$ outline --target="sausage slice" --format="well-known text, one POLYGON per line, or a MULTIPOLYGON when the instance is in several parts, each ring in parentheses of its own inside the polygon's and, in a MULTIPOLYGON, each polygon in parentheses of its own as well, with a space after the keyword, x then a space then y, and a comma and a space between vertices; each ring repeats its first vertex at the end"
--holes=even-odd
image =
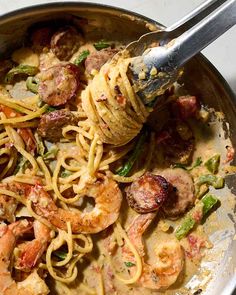
POLYGON ((118 51, 119 50, 115 49, 114 49, 109 48, 98 51, 97 51, 89 55, 85 61, 85 68, 88 73, 91 74, 91 71, 95 69, 95 70, 99 71, 101 67, 115 55, 118 51))
POLYGON ((43 138, 51 142, 59 142, 61 137, 62 137, 62 128, 68 125, 74 125, 78 122, 78 118, 75 117, 70 111, 63 109, 62 110, 58 110, 42 115, 37 130, 39 135, 43 138))
POLYGON ((194 184, 192 179, 189 173, 184 170, 180 168, 173 169, 169 168, 160 173, 172 186, 173 186, 174 190, 166 200, 161 208, 167 217, 176 217, 184 213, 189 207, 193 205, 195 200, 194 189, 194 184))
POLYGON ((70 26, 65 26, 54 33, 51 39, 51 49, 58 59, 62 61, 68 61, 72 56, 78 49, 81 44, 83 43, 83 39, 82 36, 74 27, 70 26))
POLYGON ((63 63, 54 66, 48 69, 41 72, 40 77, 40 81, 39 85, 38 92, 42 100, 48 104, 52 106, 57 106, 65 104, 69 100, 75 95, 79 84, 78 77, 79 72, 78 71, 78 67, 72 64, 68 63, 63 63))
POLYGON ((126 190, 126 196, 129 206, 139 213, 147 213, 155 211, 159 209, 167 198, 169 193, 172 189, 170 184, 166 180, 165 178, 159 175, 155 175, 150 173, 146 173, 131 184, 126 190))

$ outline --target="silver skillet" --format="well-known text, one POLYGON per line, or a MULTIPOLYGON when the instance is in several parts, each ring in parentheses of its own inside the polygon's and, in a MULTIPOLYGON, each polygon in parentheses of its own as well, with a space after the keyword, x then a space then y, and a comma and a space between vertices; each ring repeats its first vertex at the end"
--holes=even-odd
MULTIPOLYGON (((65 14, 78 16, 87 18, 91 29, 85 33, 97 39, 103 38, 110 34, 116 39, 128 44, 130 41, 135 40, 152 29, 164 29, 163 26, 155 21, 129 11, 108 6, 88 3, 82 3, 68 2, 64 3, 60 1, 56 3, 33 6, 19 10, 0 16, 0 56, 4 56, 12 49, 20 45, 25 36, 29 26, 40 21, 50 20, 65 16, 65 14), (106 30, 104 34, 104 27, 106 30)), ((229 125, 225 124, 225 136, 230 138, 236 149, 236 99, 232 91, 224 79, 214 67, 202 54, 197 54, 185 67, 185 72, 182 79, 188 92, 198 96, 203 100, 205 104, 225 114, 225 120, 229 125)), ((222 255, 215 258, 214 270, 212 274, 212 278, 207 287, 201 294, 210 295, 228 295, 232 293, 236 286, 236 240, 232 239, 235 235, 236 229, 235 207, 233 210, 224 206, 218 218, 223 220, 228 219, 228 226, 222 233, 221 237, 218 241, 218 247, 224 244, 226 248, 222 255)), ((226 182, 227 186, 231 189, 232 193, 236 195, 236 175, 227 177, 226 182)), ((222 201, 228 202, 222 195, 222 201)), ((236 164, 235 158, 233 163, 236 164)))

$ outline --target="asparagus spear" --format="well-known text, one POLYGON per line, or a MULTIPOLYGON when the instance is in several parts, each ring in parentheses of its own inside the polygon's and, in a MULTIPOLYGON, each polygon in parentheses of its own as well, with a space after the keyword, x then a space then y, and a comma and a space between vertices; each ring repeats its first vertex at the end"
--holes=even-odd
POLYGON ((218 170, 220 162, 220 154, 217 154, 215 155, 205 162, 205 164, 204 164, 206 167, 211 173, 215 174, 219 171, 218 170))
POLYGON ((148 137, 148 132, 146 128, 144 126, 144 128, 141 132, 141 134, 135 147, 127 161, 117 172, 117 174, 121 176, 125 176, 129 173, 133 166, 136 160, 137 160, 141 153, 143 149, 143 147, 147 137, 148 137))
POLYGON ((111 46, 110 44, 103 40, 100 40, 100 41, 94 44, 93 44, 97 51, 99 51, 103 49, 107 48, 111 46))
POLYGON ((34 77, 30 76, 31 77, 28 77, 26 81, 26 85, 27 89, 34 93, 38 93, 39 80, 34 77))
POLYGON ((78 66, 87 58, 90 53, 90 51, 88 50, 84 50, 79 56, 79 57, 75 59, 74 64, 78 66))
POLYGON ((25 65, 21 64, 16 67, 12 68, 6 75, 5 79, 5 83, 12 83, 13 80, 16 75, 22 74, 30 76, 33 76, 37 74, 38 70, 38 68, 33 66, 25 65))
POLYGON ((214 188, 219 189, 223 187, 224 185, 224 178, 215 176, 216 175, 209 174, 205 174, 207 175, 201 175, 198 179, 196 183, 196 184, 199 188, 202 184, 205 184, 212 185, 214 188))
POLYGON ((178 240, 180 240, 186 236, 193 227, 201 222, 203 218, 209 211, 218 201, 218 199, 214 196, 210 194, 207 194, 197 203, 193 209, 192 208, 186 217, 187 218, 184 218, 183 222, 176 230, 175 235, 178 240))

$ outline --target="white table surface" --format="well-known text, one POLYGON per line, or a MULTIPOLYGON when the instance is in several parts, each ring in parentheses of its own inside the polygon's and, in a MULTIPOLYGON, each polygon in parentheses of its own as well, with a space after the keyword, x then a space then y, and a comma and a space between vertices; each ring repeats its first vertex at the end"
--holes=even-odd
MULTIPOLYGON (((167 26, 170 25, 193 9, 204 0, 104 0, 100 1, 98 0, 78 1, 70 0, 74 2, 90 2, 107 4, 131 10, 151 18, 157 20, 167 26)), ((236 64, 235 60, 236 46, 236 25, 204 50, 203 53, 214 65, 220 72, 228 82, 232 89, 236 92, 236 64)), ((57 2, 54 0, 0 0, 0 15, 19 8, 41 3, 57 2)), ((67 0, 63 1, 67 3, 67 0)))

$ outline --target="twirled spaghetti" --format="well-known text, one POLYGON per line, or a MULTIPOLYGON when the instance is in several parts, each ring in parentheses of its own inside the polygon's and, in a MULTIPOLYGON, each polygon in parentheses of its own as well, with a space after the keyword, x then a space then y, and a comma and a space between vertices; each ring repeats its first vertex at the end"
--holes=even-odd
POLYGON ((121 58, 116 62, 104 65, 91 82, 82 93, 82 106, 91 123, 95 128, 100 137, 103 142, 116 145, 124 145, 139 133, 148 115, 148 112, 141 100, 134 91, 127 75, 128 67, 131 60, 121 58))

